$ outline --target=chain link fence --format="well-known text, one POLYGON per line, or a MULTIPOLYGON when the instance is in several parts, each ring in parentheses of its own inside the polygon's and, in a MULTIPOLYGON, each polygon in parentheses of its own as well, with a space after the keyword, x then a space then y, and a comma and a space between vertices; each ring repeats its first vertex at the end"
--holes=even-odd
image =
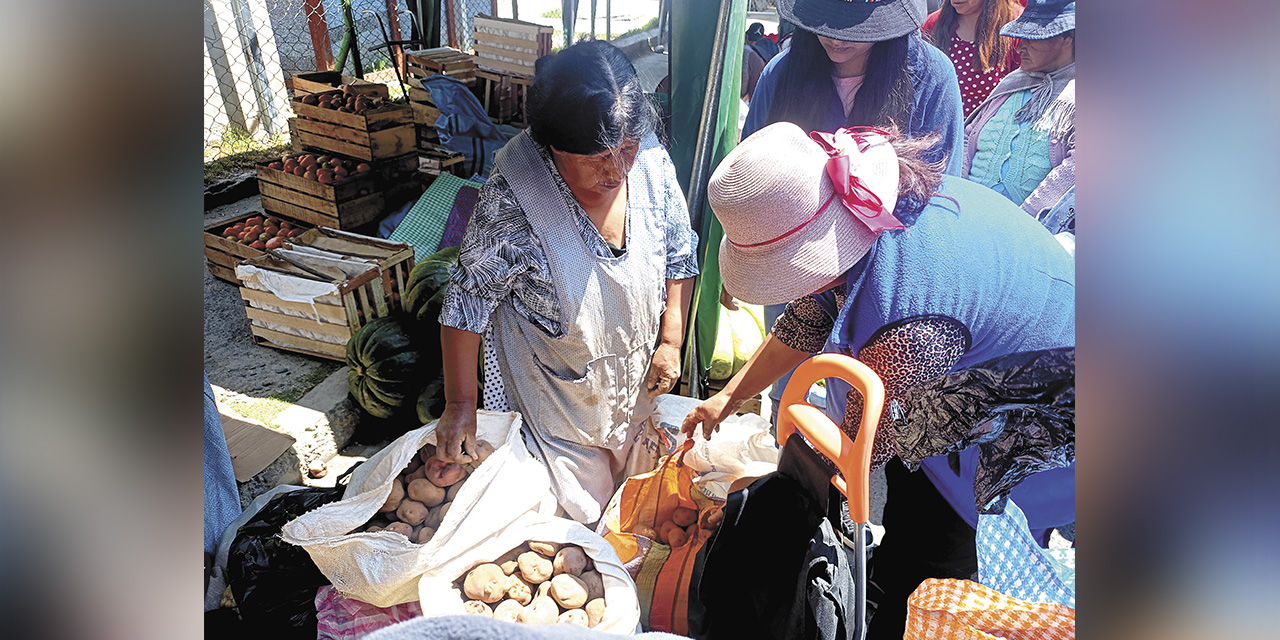
POLYGON ((236 154, 274 148, 289 143, 288 120, 292 115, 285 80, 300 72, 341 68, 343 74, 354 75, 357 59, 367 78, 395 85, 392 57, 384 45, 384 38, 406 40, 411 37, 411 20, 406 0, 275 0, 204 0, 204 157, 205 163, 236 154))

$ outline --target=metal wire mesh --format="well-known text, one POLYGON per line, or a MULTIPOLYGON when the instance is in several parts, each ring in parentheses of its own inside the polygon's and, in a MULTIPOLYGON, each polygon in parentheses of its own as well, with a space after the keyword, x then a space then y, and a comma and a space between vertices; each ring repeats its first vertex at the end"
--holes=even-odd
POLYGON ((346 8, 342 0, 204 0, 204 161, 288 143, 287 119, 292 116, 285 80, 300 72, 333 69, 341 57, 343 74, 354 75, 357 57, 366 78, 396 86, 392 57, 383 45, 385 38, 406 40, 410 37, 411 25, 405 0, 350 0, 346 8), (354 46, 349 41, 348 32, 354 32, 354 46))

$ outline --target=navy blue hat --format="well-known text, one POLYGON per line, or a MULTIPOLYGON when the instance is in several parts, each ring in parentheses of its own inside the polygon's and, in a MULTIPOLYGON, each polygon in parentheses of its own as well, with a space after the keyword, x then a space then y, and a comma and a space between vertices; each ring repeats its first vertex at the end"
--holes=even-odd
POLYGON ((1020 17, 1002 27, 999 35, 1030 40, 1044 40, 1075 29, 1075 2, 1064 0, 1030 0, 1020 17))
POLYGON ((818 35, 842 41, 865 42, 878 42, 893 39, 919 30, 927 15, 926 0, 778 0, 776 5, 780 18, 818 35))

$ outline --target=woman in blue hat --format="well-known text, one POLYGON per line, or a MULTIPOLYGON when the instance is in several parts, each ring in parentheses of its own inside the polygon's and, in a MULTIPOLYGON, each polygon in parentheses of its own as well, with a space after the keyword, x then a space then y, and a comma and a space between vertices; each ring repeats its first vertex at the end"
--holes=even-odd
POLYGON ((1075 48, 1074 2, 1062 0, 1032 0, 1019 18, 1003 26, 1000 34, 1021 39, 1018 49, 1021 59, 1020 68, 1006 76, 983 103, 966 119, 963 176, 1001 193, 1037 219, 1042 219, 1075 184, 1074 135, 1075 98, 1074 94, 1075 48))

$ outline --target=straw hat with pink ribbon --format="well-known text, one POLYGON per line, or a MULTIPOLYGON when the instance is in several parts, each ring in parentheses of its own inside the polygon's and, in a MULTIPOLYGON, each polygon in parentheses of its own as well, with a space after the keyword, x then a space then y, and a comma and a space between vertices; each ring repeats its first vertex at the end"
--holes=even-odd
POLYGON ((885 132, 870 128, 842 129, 833 133, 814 132, 810 137, 794 124, 781 122, 763 128, 738 145, 719 165, 709 181, 708 199, 726 234, 719 248, 720 270, 725 289, 734 297, 752 304, 781 304, 824 289, 853 266, 870 250, 880 232, 905 228, 893 215, 898 193, 899 170, 897 156, 885 132))

